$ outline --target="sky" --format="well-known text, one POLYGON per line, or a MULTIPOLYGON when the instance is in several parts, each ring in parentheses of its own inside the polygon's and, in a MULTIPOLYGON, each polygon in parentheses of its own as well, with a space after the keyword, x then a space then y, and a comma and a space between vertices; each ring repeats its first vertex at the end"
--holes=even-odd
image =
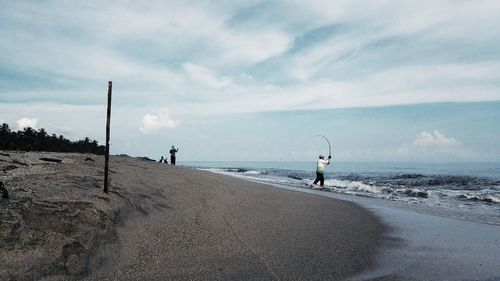
POLYGON ((179 161, 239 160, 244 161, 307 161, 327 152, 325 141, 313 136, 319 134, 326 135, 332 142, 335 161, 500 161, 500 32, 500 2, 477 0, 406 1, 384 0, 362 1, 349 0, 273 1, 82 1, 0 1, 0 122, 7 122, 13 130, 30 126, 75 139, 89 137, 104 142, 108 80, 113 82, 113 100, 111 138, 111 153, 156 158, 167 155, 171 145, 179 146, 179 161))

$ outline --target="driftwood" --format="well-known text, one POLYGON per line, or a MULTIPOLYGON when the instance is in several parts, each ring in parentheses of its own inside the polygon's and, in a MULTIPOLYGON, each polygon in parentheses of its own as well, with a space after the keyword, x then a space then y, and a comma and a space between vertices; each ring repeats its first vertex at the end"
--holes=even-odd
POLYGON ((84 160, 86 161, 90 161, 95 162, 95 160, 89 157, 88 157, 84 160))
POLYGON ((16 169, 19 167, 12 165, 8 165, 4 167, 3 168, 2 170, 4 173, 9 171, 12 170, 16 169))
POLYGON ((156 160, 150 158, 143 156, 145 157, 137 157, 140 159, 148 161, 156 162, 156 160))
POLYGON ((41 160, 51 162, 61 163, 63 161, 60 159, 51 158, 41 157, 43 158, 38 158, 41 160))

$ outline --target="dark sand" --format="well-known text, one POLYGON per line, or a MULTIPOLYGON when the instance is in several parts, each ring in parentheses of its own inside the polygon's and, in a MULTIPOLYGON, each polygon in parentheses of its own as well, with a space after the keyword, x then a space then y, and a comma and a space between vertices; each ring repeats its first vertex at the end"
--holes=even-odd
POLYGON ((353 202, 375 213, 389 229, 385 235, 374 267, 348 279, 350 281, 441 281, 445 280, 456 281, 500 281, 500 224, 487 224, 465 219, 454 213, 449 213, 449 209, 423 209, 419 206, 411 205, 405 202, 381 200, 375 198, 347 195, 331 192, 320 191, 281 185, 275 185, 276 187, 353 202))
POLYGON ((372 266, 378 245, 382 241, 384 229, 372 214, 352 203, 314 195, 273 188, 224 176, 127 157, 111 157, 112 194, 104 194, 99 187, 102 183, 102 157, 90 156, 97 161, 83 161, 89 155, 29 153, 0 157, 0 169, 15 157, 19 167, 2 173, 2 179, 6 184, 11 196, 8 202, 0 201, 1 213, 0 280, 67 280, 70 275, 75 279, 94 280, 343 280, 372 266), (36 159, 46 156, 63 159, 63 163, 44 163, 36 159))

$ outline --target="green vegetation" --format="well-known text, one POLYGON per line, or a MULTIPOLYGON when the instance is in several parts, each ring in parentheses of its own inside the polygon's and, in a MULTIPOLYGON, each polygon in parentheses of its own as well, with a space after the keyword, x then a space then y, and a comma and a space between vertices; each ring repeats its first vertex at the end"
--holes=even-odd
POLYGON ((67 139, 62 135, 59 136, 55 134, 50 135, 43 129, 36 130, 29 127, 24 128, 22 131, 11 131, 7 123, 3 123, 0 128, 0 150, 10 150, 33 151, 67 152, 103 154, 105 153, 105 147, 101 145, 100 146, 96 140, 91 140, 87 137, 84 139, 76 141, 71 141, 67 139))

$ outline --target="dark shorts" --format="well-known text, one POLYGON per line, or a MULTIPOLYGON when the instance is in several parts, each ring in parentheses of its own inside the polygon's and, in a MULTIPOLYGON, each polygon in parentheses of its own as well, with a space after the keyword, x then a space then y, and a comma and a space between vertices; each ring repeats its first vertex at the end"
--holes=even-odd
POLYGON ((324 186, 324 177, 323 173, 316 172, 316 178, 314 182, 314 184, 318 184, 316 183, 320 182, 320 186, 324 186))

